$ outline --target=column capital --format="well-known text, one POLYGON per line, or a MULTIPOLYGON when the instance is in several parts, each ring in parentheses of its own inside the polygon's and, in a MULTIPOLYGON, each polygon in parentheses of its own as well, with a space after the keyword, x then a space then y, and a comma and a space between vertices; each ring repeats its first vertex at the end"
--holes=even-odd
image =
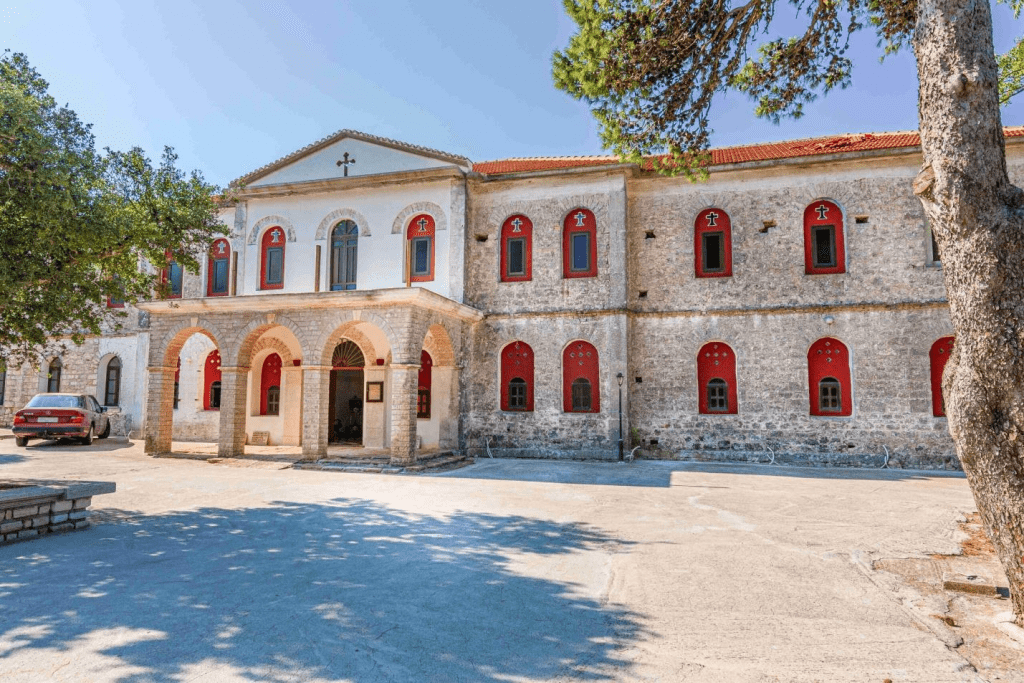
POLYGON ((154 373, 173 373, 177 371, 177 367, 163 366, 147 366, 147 372, 154 373))
POLYGON ((308 371, 312 372, 319 371, 328 371, 333 370, 333 366, 323 365, 303 365, 298 367, 304 371, 308 371))
POLYGON ((226 372, 233 373, 244 373, 249 372, 250 368, 246 366, 223 366, 223 365, 219 368, 222 373, 226 372))
POLYGON ((422 366, 419 364, 411 364, 395 363, 391 363, 389 367, 392 369, 414 369, 419 370, 422 366))

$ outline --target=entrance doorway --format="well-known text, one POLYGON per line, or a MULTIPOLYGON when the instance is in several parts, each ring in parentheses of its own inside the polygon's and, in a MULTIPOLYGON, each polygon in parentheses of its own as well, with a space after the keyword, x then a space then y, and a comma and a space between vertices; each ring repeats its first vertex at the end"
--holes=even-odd
POLYGON ((328 443, 362 446, 364 417, 363 402, 364 380, 364 357, 357 345, 346 339, 336 347, 332 359, 332 368, 329 393, 328 443))

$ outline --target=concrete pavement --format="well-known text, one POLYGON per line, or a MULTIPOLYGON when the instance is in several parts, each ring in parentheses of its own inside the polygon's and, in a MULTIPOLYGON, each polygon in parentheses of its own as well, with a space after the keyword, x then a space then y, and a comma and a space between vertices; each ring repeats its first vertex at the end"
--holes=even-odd
POLYGON ((967 662, 866 574, 870 558, 957 551, 955 519, 975 506, 964 478, 937 473, 806 469, 654 462, 625 464, 487 460, 452 473, 424 476, 355 475, 280 469, 282 462, 219 462, 148 458, 139 446, 107 441, 90 447, 41 445, 24 448, 0 442, 0 476, 116 480, 118 492, 95 499, 93 529, 0 548, 0 681, 40 681, 716 681, 980 681, 967 662))

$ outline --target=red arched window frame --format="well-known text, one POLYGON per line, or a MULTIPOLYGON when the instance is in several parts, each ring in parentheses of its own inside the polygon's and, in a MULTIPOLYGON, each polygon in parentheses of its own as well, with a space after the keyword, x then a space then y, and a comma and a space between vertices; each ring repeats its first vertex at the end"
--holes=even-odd
POLYGON ((585 341, 577 340, 566 346, 563 352, 563 411, 567 413, 579 412, 600 413, 599 359, 597 349, 591 344, 585 341), (591 408, 587 410, 574 410, 572 389, 573 383, 578 379, 584 379, 589 382, 591 394, 591 408))
POLYGON ((281 386, 282 364, 282 358, 276 353, 272 353, 264 359, 262 366, 260 390, 260 415, 268 415, 268 392, 271 387, 277 387, 279 391, 281 386))
POLYGON ((219 350, 215 349, 207 355, 204 367, 204 393, 203 404, 205 410, 219 410, 219 406, 211 406, 211 387, 216 382, 221 382, 221 360, 219 350))
POLYGON ((735 353, 729 345, 722 342, 709 342, 700 349, 697 363, 699 392, 699 413, 704 414, 737 414, 738 410, 736 370, 736 358, 735 353), (716 379, 726 382, 726 409, 710 409, 708 388, 709 382, 716 379))
POLYGON ((501 282, 511 282, 528 281, 532 279, 532 223, 526 215, 517 214, 506 219, 501 228, 500 261, 501 282))
POLYGON ((207 297, 227 296, 229 292, 229 271, 231 250, 230 245, 226 239, 221 238, 214 242, 209 252, 208 259, 207 297))
POLYGON ((563 221, 563 278, 572 278, 596 277, 598 273, 597 260, 596 218, 589 209, 577 208, 569 212, 563 221), (586 255, 582 251, 585 247, 586 255))
POLYGON ((810 414, 814 416, 852 416, 852 386, 850 368, 850 354, 845 344, 835 338, 828 337, 817 340, 810 348, 808 354, 810 414), (840 385, 840 406, 838 410, 821 410, 819 405, 820 395, 820 383, 827 378, 835 379, 840 385))
POLYGON ((408 264, 410 282, 425 282, 434 280, 435 252, 435 220, 428 214, 421 214, 412 218, 407 228, 408 264))
POLYGON ((285 257, 287 237, 286 231, 281 226, 274 226, 264 232, 261 243, 260 290, 282 289, 284 287, 285 257))
POLYGON ((833 274, 845 272, 845 236, 843 214, 837 204, 828 200, 818 200, 807 206, 804 215, 805 274, 833 274), (826 240, 831 252, 831 266, 823 259, 826 240), (831 238, 827 235, 831 227, 831 238))
POLYGON ((500 402, 502 411, 521 412, 532 412, 534 408, 534 354, 532 348, 524 342, 516 341, 506 345, 502 350, 500 358, 501 368, 500 402), (513 379, 521 379, 525 384, 525 393, 523 405, 512 407, 510 399, 510 384, 513 379))
POLYGON ((430 419, 431 397, 432 369, 432 358, 428 352, 424 350, 421 351, 420 368, 418 374, 418 389, 417 412, 417 418, 430 419))
POLYGON ((942 380, 944 369, 953 351, 955 337, 947 336, 939 339, 932 345, 930 352, 931 386, 933 405, 933 417, 946 417, 942 388, 942 380))
POLYGON ((717 208, 709 208, 700 212, 695 221, 694 237, 695 259, 695 274, 697 278, 732 277, 731 238, 731 223, 727 212, 717 208))

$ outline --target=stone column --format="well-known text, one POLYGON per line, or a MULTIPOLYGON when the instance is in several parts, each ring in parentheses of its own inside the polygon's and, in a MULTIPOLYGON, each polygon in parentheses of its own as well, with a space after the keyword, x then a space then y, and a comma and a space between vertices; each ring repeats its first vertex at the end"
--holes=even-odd
POLYGON ((304 460, 315 460, 326 457, 328 441, 329 401, 329 391, 332 366, 302 366, 303 376, 302 395, 303 399, 302 456, 304 460))
POLYGON ((434 365, 432 377, 433 410, 437 411, 439 422, 439 442, 438 446, 441 450, 458 448, 459 419, 461 414, 460 405, 459 368, 455 366, 438 366, 434 365))
POLYGON ((246 402, 248 367, 229 367, 221 366, 221 398, 219 422, 218 457, 236 457, 244 455, 244 450, 246 439, 246 402))
POLYGON ((416 458, 416 413, 418 389, 418 373, 420 368, 419 364, 398 364, 392 363, 390 367, 391 371, 391 435, 390 440, 391 464, 403 466, 413 464, 416 458))
POLYGON ((172 440, 174 375, 177 369, 173 367, 155 367, 151 366, 147 368, 149 375, 149 390, 146 401, 145 452, 158 455, 170 453, 172 440))
POLYGON ((296 446, 301 445, 302 440, 303 416, 302 372, 301 367, 290 366, 282 368, 281 401, 280 411, 283 422, 283 445, 296 446))

